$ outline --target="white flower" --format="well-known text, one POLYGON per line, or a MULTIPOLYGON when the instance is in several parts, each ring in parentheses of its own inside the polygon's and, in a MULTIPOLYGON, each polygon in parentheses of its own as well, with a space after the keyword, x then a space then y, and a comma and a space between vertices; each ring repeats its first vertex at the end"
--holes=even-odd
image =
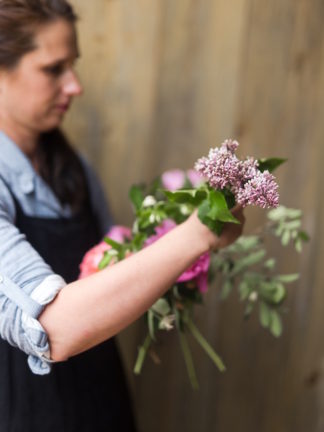
POLYGON ((183 204, 180 206, 180 210, 181 214, 185 216, 190 214, 191 212, 189 206, 185 204, 183 204))
POLYGON ((152 213, 149 218, 149 222, 152 223, 154 223, 156 219, 155 214, 152 213))
POLYGON ((249 297, 249 301, 254 302, 256 302, 258 298, 258 293, 255 291, 254 291, 250 293, 249 297))
POLYGON ((168 315, 164 317, 160 320, 159 327, 160 329, 169 331, 173 329, 174 328, 173 324, 175 320, 175 315, 168 315))
POLYGON ((148 196, 147 195, 143 201, 142 206, 145 207, 150 207, 155 205, 157 201, 156 200, 153 196, 149 195, 148 196))

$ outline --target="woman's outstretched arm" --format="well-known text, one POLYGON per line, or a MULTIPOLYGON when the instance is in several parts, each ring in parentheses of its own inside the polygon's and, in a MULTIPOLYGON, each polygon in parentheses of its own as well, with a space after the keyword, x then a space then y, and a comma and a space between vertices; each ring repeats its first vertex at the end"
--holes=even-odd
MULTIPOLYGON (((111 337, 141 316, 158 298, 164 294, 181 273, 193 263, 200 255, 209 250, 223 247, 233 242, 241 233, 243 225, 227 224, 221 236, 217 237, 208 230, 199 220, 196 213, 185 222, 172 230, 153 244, 128 258, 89 277, 72 283, 63 288, 52 303, 48 304, 39 318, 49 337, 51 352, 51 358, 56 361, 61 361, 90 348, 111 337)), ((240 209, 234 215, 243 222, 244 217, 240 209)))

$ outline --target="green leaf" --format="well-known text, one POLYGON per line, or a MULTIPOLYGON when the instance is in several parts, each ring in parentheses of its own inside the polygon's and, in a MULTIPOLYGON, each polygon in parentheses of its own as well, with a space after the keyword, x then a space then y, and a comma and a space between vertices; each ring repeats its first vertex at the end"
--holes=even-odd
POLYGON ((260 322, 263 327, 269 327, 271 320, 271 311, 267 304, 264 302, 260 302, 259 314, 260 322))
POLYGON ((159 298, 151 307, 151 309, 152 309, 157 313, 162 316, 164 316, 168 314, 171 310, 170 306, 167 300, 163 298, 159 298))
POLYGON ((274 269, 274 268, 276 264, 276 259, 272 258, 271 258, 267 260, 266 260, 264 264, 264 267, 271 270, 274 269))
POLYGON ((215 234, 220 235, 222 231, 223 225, 223 223, 216 220, 211 219, 208 215, 210 208, 208 201, 205 201, 199 206, 198 211, 198 216, 202 223, 206 225, 211 231, 217 233, 215 234))
POLYGON ((289 243, 291 238, 291 234, 290 231, 286 230, 283 233, 281 240, 281 242, 283 246, 287 246, 289 243))
POLYGON ((224 283, 222 287, 220 298, 223 300, 225 300, 229 295, 233 287, 233 282, 229 279, 227 279, 224 283))
POLYGON ((225 197, 220 191, 212 190, 209 193, 208 198, 210 209, 207 215, 211 219, 226 223, 232 223, 241 224, 233 215, 229 209, 225 197))
POLYGON ((280 206, 276 208, 268 211, 267 215, 268 219, 275 221, 279 221, 285 219, 295 219, 299 218, 303 215, 302 214, 301 210, 297 209, 291 209, 284 206, 280 206))
POLYGON ((299 219, 295 219, 297 220, 288 221, 290 222, 285 222, 285 226, 284 224, 286 230, 295 230, 299 228, 300 228, 301 224, 301 220, 299 219))
POLYGON ((267 158, 269 159, 264 158, 258 160, 259 165, 258 169, 262 172, 266 170, 270 171, 268 172, 273 172, 274 170, 285 162, 287 161, 287 159, 275 158, 267 158))
POLYGON ((275 288, 273 292, 273 296, 272 298, 274 303, 278 304, 281 303, 286 296, 286 290, 283 284, 279 282, 280 283, 276 283, 275 288))
POLYGON ((304 231, 299 231, 298 236, 302 241, 306 242, 310 240, 310 236, 304 231))
POLYGON ((271 309, 270 331, 275 337, 279 337, 282 333, 282 323, 281 318, 277 311, 271 309))
POLYGON ((120 243, 119 243, 112 239, 108 237, 106 237, 105 236, 104 241, 114 249, 119 252, 124 248, 124 245, 120 243))
POLYGON ((133 237, 132 242, 133 250, 138 251, 141 249, 142 249, 143 244, 147 237, 147 235, 143 233, 138 233, 133 237))
POLYGON ((110 254, 106 252, 105 252, 103 257, 98 266, 99 270, 101 270, 108 266, 110 262, 113 257, 114 256, 110 254))
POLYGON ((248 267, 249 267, 258 263, 263 259, 266 254, 265 250, 262 249, 258 251, 250 254, 236 261, 232 271, 231 272, 231 277, 235 276, 242 271, 248 267))
POLYGON ((280 275, 276 277, 276 281, 277 280, 284 283, 290 283, 295 281, 299 279, 299 274, 290 274, 286 275, 280 275))
POLYGON ((245 280, 243 280, 239 285, 240 300, 242 301, 248 298, 249 294, 250 294, 251 290, 249 283, 245 280))
POLYGON ((163 190, 163 192, 170 201, 182 204, 190 204, 195 206, 196 207, 197 206, 206 198, 207 194, 206 190, 196 189, 181 189, 183 190, 178 190, 173 192, 165 190, 163 190))
POLYGON ((200 205, 198 209, 198 216, 202 222, 209 227, 209 229, 216 233, 218 235, 220 235, 223 227, 223 223, 240 223, 232 214, 228 207, 226 200, 223 194, 219 191, 214 190, 210 190, 207 199, 203 201, 200 205))
POLYGON ((298 253, 301 253, 302 251, 302 249, 303 245, 301 240, 297 238, 295 241, 295 248, 298 253))
POLYGON ((275 280, 271 280, 273 281, 266 282, 264 281, 260 283, 260 294, 263 299, 268 301, 269 302, 273 303, 278 304, 282 302, 286 295, 286 291, 284 286, 282 283, 275 280))
POLYGON ((134 185, 130 188, 129 193, 129 197, 134 206, 134 207, 136 211, 140 209, 142 205, 143 199, 144 201, 144 196, 143 191, 141 187, 136 185, 134 185))
POLYGON ((226 248, 226 251, 228 251, 232 253, 238 253, 247 252, 250 250, 254 249, 259 246, 261 241, 259 236, 253 235, 249 236, 243 236, 239 237, 235 243, 226 248))

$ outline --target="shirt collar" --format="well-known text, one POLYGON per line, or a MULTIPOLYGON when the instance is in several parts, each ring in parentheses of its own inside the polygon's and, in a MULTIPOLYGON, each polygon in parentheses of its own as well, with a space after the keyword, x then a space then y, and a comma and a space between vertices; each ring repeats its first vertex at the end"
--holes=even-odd
POLYGON ((6 165, 14 172, 18 174, 23 173, 32 177, 36 176, 35 175, 35 171, 30 161, 26 155, 22 151, 3 131, 0 131, 0 160, 6 165))
POLYGON ((52 210, 67 217, 71 215, 71 208, 67 205, 63 208, 54 193, 37 173, 34 169, 29 159, 22 151, 4 132, 0 130, 0 164, 9 168, 5 179, 13 186, 18 187, 21 192, 25 195, 36 193, 38 202, 42 202, 51 207, 52 210))

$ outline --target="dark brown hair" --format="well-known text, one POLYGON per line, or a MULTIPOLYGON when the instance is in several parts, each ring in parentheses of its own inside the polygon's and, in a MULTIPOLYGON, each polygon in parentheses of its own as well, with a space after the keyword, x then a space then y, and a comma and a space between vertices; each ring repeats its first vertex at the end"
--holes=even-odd
POLYGON ((0 0, 0 66, 7 69, 12 68, 17 64, 24 54, 35 49, 34 38, 36 32, 40 26, 48 24, 58 19, 64 19, 73 24, 75 23, 77 17, 71 5, 65 0, 0 0))
MULTIPOLYGON (((37 48, 34 42, 36 33, 41 26, 49 24, 57 20, 63 19, 74 25, 77 17, 71 5, 65 0, 0 0, 0 67, 7 70, 14 69, 25 54, 37 48)), ((82 208, 88 199, 86 180, 80 160, 64 135, 58 128, 41 134, 39 148, 40 174, 50 186, 62 204, 70 204, 75 212, 82 208)))

